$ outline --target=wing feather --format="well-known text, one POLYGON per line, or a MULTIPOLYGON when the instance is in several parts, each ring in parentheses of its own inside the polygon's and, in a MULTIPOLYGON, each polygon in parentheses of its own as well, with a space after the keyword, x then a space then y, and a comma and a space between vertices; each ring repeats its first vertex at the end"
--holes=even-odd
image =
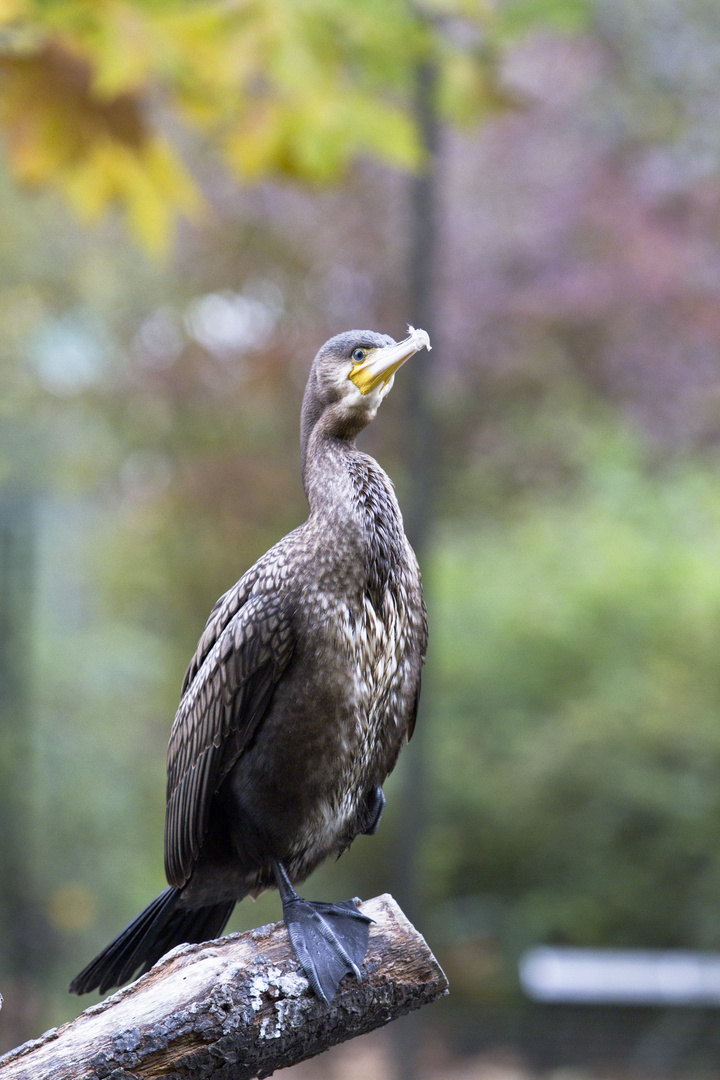
POLYGON ((180 888, 191 874, 207 829, 212 798, 225 775, 253 737, 271 701, 276 686, 292 655, 294 644, 291 609, 284 591, 273 589, 251 591, 259 576, 255 572, 249 588, 244 577, 214 608, 185 678, 183 693, 171 733, 169 745, 165 842, 165 863, 168 882, 180 888))
POLYGON ((193 657, 186 672, 182 687, 182 695, 188 690, 203 663, 230 621, 238 612, 246 602, 259 576, 260 563, 255 565, 230 589, 218 599, 211 612, 193 657))
POLYGON ((418 606, 420 613, 420 621, 418 631, 418 639, 420 667, 418 671, 416 689, 413 704, 408 718, 407 737, 408 743, 412 737, 416 725, 421 687, 421 672, 426 656, 428 641, 428 622, 426 606, 421 592, 419 589, 418 606))

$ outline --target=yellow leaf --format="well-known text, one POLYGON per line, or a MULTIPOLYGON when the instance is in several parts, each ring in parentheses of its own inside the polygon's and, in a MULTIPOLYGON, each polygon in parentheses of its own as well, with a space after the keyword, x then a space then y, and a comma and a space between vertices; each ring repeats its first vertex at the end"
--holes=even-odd
POLYGON ((138 91, 145 86, 156 64, 157 53, 161 46, 149 20, 136 7, 123 3, 110 3, 105 5, 101 19, 97 20, 94 34, 91 39, 91 57, 94 70, 93 91, 102 98, 110 99, 124 93, 138 91))
POLYGON ((150 253, 161 254, 167 247, 175 215, 197 216, 202 204, 200 193, 164 141, 154 138, 138 151, 107 139, 95 145, 84 159, 67 170, 61 180, 66 194, 79 216, 96 219, 113 204, 125 208, 132 230, 150 253))
POLYGON ((25 17, 29 12, 29 6, 26 0, 0 0, 0 25, 11 23, 25 17))
POLYGON ((98 219, 117 196, 118 192, 116 147, 108 140, 103 140, 92 147, 87 155, 67 169, 61 178, 62 186, 76 213, 83 218, 98 219))
POLYGON ((237 174, 248 179, 256 179, 279 166, 283 136, 284 113, 278 102, 265 101, 257 104, 253 111, 243 118, 243 122, 236 128, 228 133, 223 141, 226 160, 237 174))
POLYGON ((198 216, 205 202, 198 188, 187 171, 182 165, 166 140, 156 137, 146 144, 144 151, 146 164, 158 188, 178 211, 190 217, 198 216))

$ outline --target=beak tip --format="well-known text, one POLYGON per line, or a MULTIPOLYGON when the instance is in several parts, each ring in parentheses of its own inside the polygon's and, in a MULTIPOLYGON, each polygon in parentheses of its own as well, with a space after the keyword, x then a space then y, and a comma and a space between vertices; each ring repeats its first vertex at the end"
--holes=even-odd
POLYGON ((416 347, 416 351, 420 351, 424 346, 430 352, 432 348, 428 333, 422 329, 413 327, 412 325, 408 324, 408 332, 413 343, 416 347))

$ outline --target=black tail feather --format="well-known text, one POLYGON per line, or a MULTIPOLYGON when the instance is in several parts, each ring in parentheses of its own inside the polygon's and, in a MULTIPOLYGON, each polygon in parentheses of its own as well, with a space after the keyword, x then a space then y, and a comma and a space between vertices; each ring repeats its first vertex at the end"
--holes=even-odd
POLYGON ((176 911, 155 939, 153 949, 153 956, 146 962, 142 972, 144 974, 162 956, 181 942, 200 942, 212 940, 221 935, 235 907, 235 901, 228 902, 193 910, 176 911))
POLYGON ((136 970, 141 966, 143 975, 167 952, 177 945, 211 940, 221 934, 235 906, 234 901, 196 909, 177 908, 181 890, 169 886, 70 983, 70 992, 80 994, 96 989, 102 994, 130 980, 136 970))

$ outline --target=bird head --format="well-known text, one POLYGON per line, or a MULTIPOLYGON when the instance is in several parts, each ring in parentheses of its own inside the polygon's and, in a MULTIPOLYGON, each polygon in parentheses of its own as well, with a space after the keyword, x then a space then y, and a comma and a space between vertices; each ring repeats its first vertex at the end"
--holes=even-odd
POLYGON ((324 432, 342 438, 352 439, 375 417, 378 407, 392 387, 396 371, 421 348, 431 349, 428 334, 423 330, 409 327, 409 336, 400 342, 374 331, 351 330, 329 339, 318 352, 313 362, 303 402, 302 423, 302 446, 304 455, 311 432, 321 420, 324 432))
MULTIPOLYGON (((422 348, 431 349, 429 337, 426 331, 408 326, 409 336, 399 343, 386 336, 372 335, 372 338, 379 338, 380 342, 370 340, 370 336, 354 346, 351 353, 352 367, 347 377, 365 398, 377 393, 379 400, 384 398, 393 385, 395 373, 403 363, 422 348)), ((357 338, 365 338, 361 333, 357 338)))
POLYGON ((396 371, 421 348, 431 349, 428 334, 423 330, 409 327, 409 336, 400 342, 374 331, 351 330, 329 339, 318 352, 312 365, 303 401, 301 421, 301 446, 304 476, 310 442, 314 433, 350 441, 375 417, 378 407, 392 387, 396 371))
POLYGON ((409 327, 409 336, 401 342, 373 331, 352 330, 338 335, 327 341, 318 352, 313 363, 303 405, 303 439, 322 415, 328 424, 337 427, 336 435, 351 437, 373 419, 380 404, 392 387, 396 371, 412 356, 422 348, 431 349, 428 334, 423 330, 409 327))

